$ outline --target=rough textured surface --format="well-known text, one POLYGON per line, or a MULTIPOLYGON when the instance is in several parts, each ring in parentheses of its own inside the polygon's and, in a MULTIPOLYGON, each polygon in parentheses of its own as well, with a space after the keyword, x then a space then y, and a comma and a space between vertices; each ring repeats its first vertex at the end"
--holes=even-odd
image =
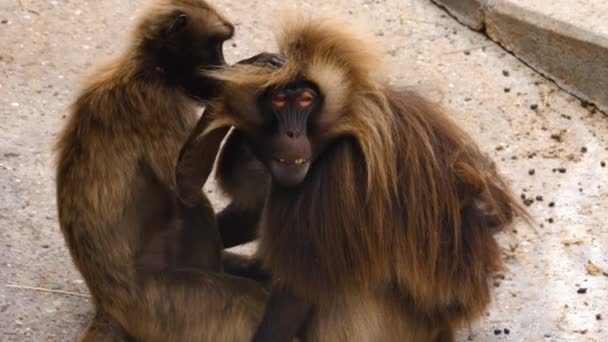
POLYGON ((486 32, 493 39, 537 70, 553 79, 561 86, 580 97, 598 104, 603 110, 608 110, 608 22, 596 22, 598 18, 608 18, 608 2, 576 1, 539 1, 546 5, 540 8, 539 2, 516 0, 492 1, 485 11, 486 32))
MULTIPOLYGON (((300 4, 305 8, 320 8, 320 13, 337 12, 351 17, 363 16, 376 36, 390 68, 396 71, 390 77, 397 84, 413 86, 448 109, 455 120, 465 128, 497 162, 517 193, 532 201, 529 208, 537 222, 533 227, 517 225, 515 230, 499 235, 507 269, 493 281, 496 291, 495 300, 487 315, 462 332, 459 341, 608 341, 608 277, 601 272, 608 272, 608 166, 602 168, 601 161, 608 163, 608 122, 604 116, 561 90, 484 37, 459 24, 426 0, 338 0, 334 1, 310 0, 300 4)), ((72 0, 3 0, 0 6, 0 189, 0 341, 73 341, 92 314, 92 303, 86 298, 25 288, 29 286, 86 294, 86 287, 72 265, 56 222, 51 144, 64 120, 63 115, 76 90, 79 77, 95 61, 120 48, 140 2, 133 0, 80 1, 72 0)), ((237 24, 237 37, 227 45, 227 57, 231 62, 274 47, 271 30, 282 0, 222 0, 215 3, 237 24)), ((211 185, 208 190, 218 207, 222 201, 211 185)))
POLYGON ((494 40, 538 71, 557 82, 561 87, 581 98, 596 104, 607 113, 608 109, 608 28, 608 2, 589 0, 545 0, 539 1, 517 0, 432 0, 445 8, 459 20, 477 30, 483 27, 488 35, 494 40))
POLYGON ((431 0, 444 8, 461 22, 475 30, 480 30, 484 28, 483 7, 487 0, 431 0))

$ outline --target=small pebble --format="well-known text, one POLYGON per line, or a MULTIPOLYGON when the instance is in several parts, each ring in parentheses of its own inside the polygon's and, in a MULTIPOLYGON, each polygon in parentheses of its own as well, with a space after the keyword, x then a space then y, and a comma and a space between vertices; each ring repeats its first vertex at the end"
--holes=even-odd
POLYGON ((579 288, 577 291, 578 294, 583 294, 587 293, 587 288, 579 288))
POLYGON ((506 87, 505 86, 504 91, 506 93, 508 93, 512 90, 510 88, 506 87))
POLYGON ((562 135, 557 133, 553 134, 551 134, 550 138, 559 142, 563 141, 562 140, 562 135))
POLYGON ((539 195, 537 195, 536 198, 537 201, 543 201, 543 196, 539 195))
POLYGON ((509 71, 505 70, 502 71, 503 76, 508 77, 510 75, 509 71))
POLYGON ((503 331, 506 335, 510 334, 510 329, 506 328, 504 328, 503 331))
POLYGON ((597 320, 601 320, 602 318, 602 316, 599 312, 598 315, 597 313, 595 317, 596 319, 597 320))
POLYGON ((566 173, 566 169, 565 167, 561 167, 557 169, 560 173, 566 173))
POLYGON ((586 147, 582 147, 581 150, 582 153, 586 153, 587 152, 587 148, 586 147))
POLYGON ((2 19, 1 22, 3 24, 7 24, 8 22, 8 20, 6 19, 2 19))
POLYGON ((549 223, 553 223, 554 221, 554 219, 553 218, 549 218, 548 221, 549 223))
POLYGON ((495 329, 494 332, 495 335, 500 335, 502 332, 502 330, 500 329, 495 329))
POLYGON ((605 167, 606 165, 607 164, 603 161, 600 162, 601 167, 605 167))
POLYGON ((528 172, 529 175, 534 175, 535 173, 535 169, 530 169, 528 172))
POLYGON ((535 110, 539 107, 538 106, 537 104, 533 104, 529 107, 533 110, 535 110))
POLYGON ((555 206, 555 202, 551 201, 551 203, 550 201, 548 205, 550 206, 548 207, 554 207, 555 206))

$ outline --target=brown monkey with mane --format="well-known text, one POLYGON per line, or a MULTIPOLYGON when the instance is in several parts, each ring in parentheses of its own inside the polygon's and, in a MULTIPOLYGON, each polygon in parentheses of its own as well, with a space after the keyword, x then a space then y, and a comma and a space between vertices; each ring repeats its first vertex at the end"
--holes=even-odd
MULTIPOLYGON (((202 192, 194 196, 190 206, 183 205, 175 195, 175 168, 179 152, 197 121, 197 104, 217 94, 220 83, 200 73, 200 68, 217 68, 225 65, 222 49, 223 42, 233 35, 234 27, 203 0, 159 0, 152 3, 139 19, 126 50, 111 60, 95 69, 71 106, 71 113, 57 143, 57 200, 60 226, 75 264, 85 280, 96 308, 96 315, 81 336, 81 341, 113 341, 131 339, 146 341, 249 341, 262 316, 267 294, 258 282, 223 273, 223 263, 237 268, 224 271, 238 273, 246 262, 222 253, 222 241, 212 207, 202 192)), ((274 63, 273 55, 261 54, 243 62, 265 66, 274 63)), ((215 157, 221 140, 211 138, 202 142, 206 153, 215 157)), ((199 128, 206 126, 204 119, 199 128)))
MULTIPOLYGON (((213 117, 202 137, 225 130, 229 124, 236 127, 219 156, 218 176, 228 194, 239 200, 239 187, 248 182, 247 168, 254 170, 259 199, 249 203, 262 203, 260 240, 258 254, 273 274, 273 291, 254 341, 285 341, 300 331, 306 341, 453 341, 457 328, 481 315, 492 298, 489 283, 492 274, 501 268, 500 250, 493 235, 513 222, 515 216, 527 217, 493 163, 464 131, 452 122, 441 109, 413 91, 396 89, 375 75, 380 61, 365 39, 349 30, 349 25, 330 19, 289 21, 279 40, 280 51, 289 61, 283 68, 274 71, 245 65, 212 73, 224 82, 223 94, 211 106, 213 117)), ((181 169, 176 180, 182 198, 186 198, 200 190, 200 173, 195 167, 181 169)), ((186 148, 181 154, 195 160, 198 150, 186 148)))

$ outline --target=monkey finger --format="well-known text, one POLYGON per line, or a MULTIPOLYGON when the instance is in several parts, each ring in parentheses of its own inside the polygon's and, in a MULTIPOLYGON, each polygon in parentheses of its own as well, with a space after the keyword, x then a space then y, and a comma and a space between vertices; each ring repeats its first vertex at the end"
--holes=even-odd
POLYGON ((285 58, 277 54, 265 52, 263 52, 253 56, 242 60, 236 63, 239 64, 249 64, 264 67, 268 67, 276 69, 282 67, 286 62, 285 58))
POLYGON ((268 62, 268 66, 272 67, 273 68, 279 68, 283 66, 287 63, 287 60, 283 56, 276 54, 278 55, 273 55, 268 62))
POLYGON ((246 58, 237 62, 236 64, 254 64, 265 63, 272 55, 273 54, 267 52, 263 52, 250 57, 246 58))

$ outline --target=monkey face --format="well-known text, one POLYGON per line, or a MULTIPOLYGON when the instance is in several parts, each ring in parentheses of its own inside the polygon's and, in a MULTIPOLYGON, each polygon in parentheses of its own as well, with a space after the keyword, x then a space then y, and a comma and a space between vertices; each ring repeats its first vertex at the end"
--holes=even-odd
POLYGON ((264 133, 257 136, 252 144, 257 151, 258 158, 268 167, 273 178, 279 185, 287 187, 297 186, 304 180, 315 157, 319 153, 321 146, 311 134, 315 130, 314 119, 321 108, 322 98, 317 86, 307 81, 296 81, 286 85, 267 89, 258 99, 258 106, 263 118, 262 130, 264 133))

